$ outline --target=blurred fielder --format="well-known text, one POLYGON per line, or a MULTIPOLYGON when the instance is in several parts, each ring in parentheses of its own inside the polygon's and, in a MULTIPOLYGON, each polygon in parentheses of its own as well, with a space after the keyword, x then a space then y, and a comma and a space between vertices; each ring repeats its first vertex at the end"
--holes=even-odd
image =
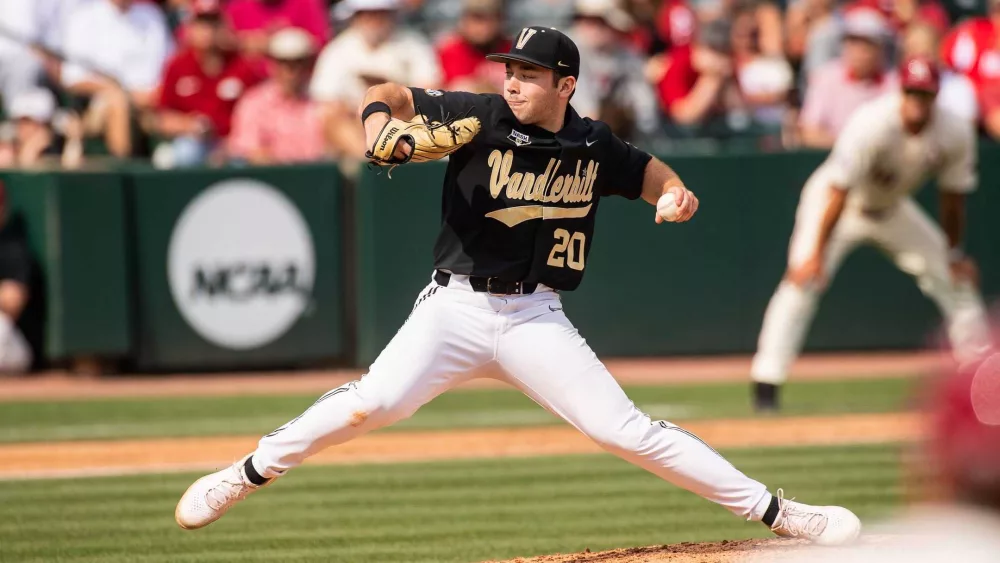
POLYGON ((983 305, 978 293, 976 264, 962 252, 966 194, 976 189, 976 134, 972 123, 934 102, 940 86, 940 72, 931 60, 918 57, 906 60, 900 71, 902 91, 890 93, 861 106, 849 120, 827 160, 814 172, 803 188, 790 245, 787 272, 768 305, 752 367, 755 406, 760 412, 778 409, 779 386, 784 383, 790 366, 799 353, 822 292, 846 255, 861 243, 879 247, 903 271, 915 277, 920 289, 936 303, 946 320, 949 338, 959 363, 981 358, 991 348, 983 305), (940 192, 940 227, 909 197, 931 175, 936 175, 940 192))

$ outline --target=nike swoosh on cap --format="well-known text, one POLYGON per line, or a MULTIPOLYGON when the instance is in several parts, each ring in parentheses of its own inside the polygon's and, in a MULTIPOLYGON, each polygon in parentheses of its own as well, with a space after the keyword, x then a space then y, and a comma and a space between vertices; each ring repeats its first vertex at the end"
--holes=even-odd
POLYGON ((562 62, 563 61, 558 61, 557 64, 559 66, 569 68, 570 65, 567 65, 562 62))

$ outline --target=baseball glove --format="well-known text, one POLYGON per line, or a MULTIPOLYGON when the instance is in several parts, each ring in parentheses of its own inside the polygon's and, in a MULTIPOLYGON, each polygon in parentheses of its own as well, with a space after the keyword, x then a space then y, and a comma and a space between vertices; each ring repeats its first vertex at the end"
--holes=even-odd
POLYGON ((419 114, 409 121, 392 118, 384 125, 373 145, 366 153, 366 157, 378 165, 396 165, 411 162, 423 162, 440 159, 454 152, 472 140, 481 129, 481 123, 477 117, 466 117, 442 122, 430 121, 424 116, 419 114), (406 141, 412 149, 408 157, 400 158, 394 156, 399 143, 406 141))

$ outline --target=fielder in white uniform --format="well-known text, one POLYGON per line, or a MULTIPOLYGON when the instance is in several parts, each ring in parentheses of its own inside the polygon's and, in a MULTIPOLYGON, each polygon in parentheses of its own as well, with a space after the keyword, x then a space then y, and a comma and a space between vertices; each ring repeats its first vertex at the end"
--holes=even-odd
POLYGON ((657 204, 656 221, 686 222, 695 212, 699 202, 668 166, 613 136, 605 124, 580 117, 568 104, 581 65, 578 50, 569 38, 552 28, 531 27, 523 29, 511 51, 489 56, 508 65, 503 96, 435 91, 384 84, 370 89, 361 112, 371 150, 403 155, 451 152, 443 188, 442 227, 435 250, 435 273, 419 297, 409 318, 361 380, 330 391, 298 417, 260 440, 257 449, 231 467, 198 479, 181 498, 174 515, 184 529, 200 528, 220 518, 233 504, 325 448, 340 444, 405 418, 439 394, 475 376, 478 366, 498 365, 506 381, 611 452, 746 519, 765 522, 776 534, 836 545, 856 538, 861 522, 847 508, 810 506, 784 499, 780 489, 773 496, 764 485, 743 474, 697 437, 669 422, 653 420, 634 405, 563 312, 558 290, 573 290, 583 274, 600 198, 615 195, 657 204), (417 113, 437 122, 439 138, 461 143, 455 150, 425 150, 411 139, 389 143, 417 113))
POLYGON ((779 387, 786 381, 788 370, 799 353, 823 291, 846 255, 860 244, 876 245, 903 271, 914 276, 921 290, 934 301, 944 315, 955 356, 961 362, 977 360, 991 348, 984 308, 976 284, 975 263, 962 252, 966 195, 977 187, 975 125, 934 101, 940 85, 940 73, 931 60, 917 57, 906 61, 900 71, 902 91, 885 95, 859 108, 842 131, 829 158, 811 175, 802 192, 789 249, 788 270, 767 307, 752 368, 755 404, 759 411, 777 410, 779 387), (934 223, 910 196, 933 174, 941 191, 940 212, 941 227, 934 223))

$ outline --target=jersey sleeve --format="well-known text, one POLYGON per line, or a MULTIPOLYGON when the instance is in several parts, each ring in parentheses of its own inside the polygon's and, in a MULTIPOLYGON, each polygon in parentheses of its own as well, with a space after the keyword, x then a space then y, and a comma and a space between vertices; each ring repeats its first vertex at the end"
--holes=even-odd
POLYGON ((631 200, 638 199, 641 195, 645 169, 652 156, 611 134, 610 130, 606 130, 605 134, 598 137, 602 143, 606 141, 607 147, 601 159, 602 167, 608 167, 602 170, 599 177, 603 176, 603 181, 598 184, 601 196, 618 195, 631 200))
POLYGON ((502 103, 502 98, 496 95, 478 94, 455 91, 447 91, 409 87, 413 97, 415 110, 418 115, 423 115, 429 120, 442 122, 453 119, 467 117, 478 117, 483 129, 490 127, 493 121, 493 113, 498 100, 502 103))
POLYGON ((838 137, 826 162, 826 166, 830 173, 830 180, 833 185, 843 189, 849 189, 861 182, 869 169, 877 151, 877 135, 873 133, 871 125, 867 117, 868 112, 863 110, 854 114, 838 137))
POLYGON ((969 193, 975 190, 978 181, 977 172, 977 139, 973 124, 963 121, 956 130, 955 138, 952 144, 953 149, 946 154, 938 179, 938 186, 941 191, 957 193, 969 193))

